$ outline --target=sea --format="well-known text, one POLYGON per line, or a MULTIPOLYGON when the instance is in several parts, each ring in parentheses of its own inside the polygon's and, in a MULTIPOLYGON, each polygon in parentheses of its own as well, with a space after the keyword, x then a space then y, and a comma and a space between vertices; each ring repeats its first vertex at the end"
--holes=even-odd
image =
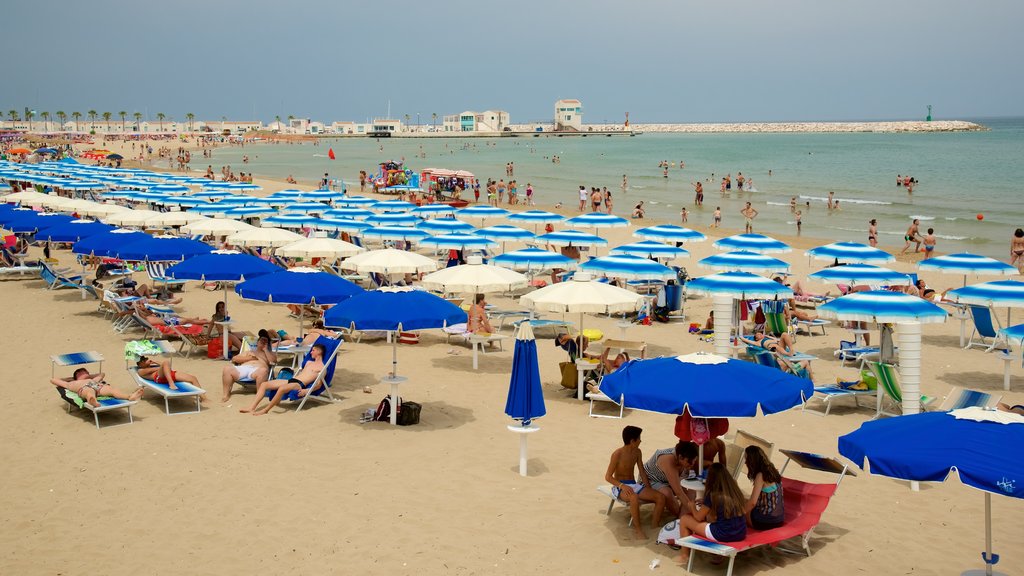
POLYGON ((867 242, 868 220, 877 218, 881 246, 903 248, 903 236, 914 218, 919 219, 922 233, 933 227, 941 253, 970 252, 1006 259, 1014 229, 1024 226, 1024 118, 967 119, 988 127, 987 131, 924 133, 817 133, 641 134, 633 136, 458 138, 336 138, 301 144, 271 144, 217 149, 211 161, 216 172, 225 163, 234 170, 282 180, 290 175, 311 182, 326 173, 345 182, 350 192, 358 189, 358 170, 376 173, 379 162, 396 160, 417 171, 427 167, 469 170, 481 180, 506 178, 505 166, 512 161, 522 197, 528 182, 534 186, 537 204, 576 206, 579 185, 606 187, 612 192, 614 212, 627 218, 642 199, 647 216, 679 223, 681 207, 689 209, 688 226, 706 228, 716 207, 721 207, 724 227, 741 228, 744 220, 739 212, 748 201, 759 211, 754 232, 793 235, 797 233, 790 202, 795 197, 802 213, 802 235, 829 240, 867 242), (912 193, 896 185, 897 175, 909 175, 919 181, 912 193), (738 173, 753 181, 753 191, 737 191, 735 183, 738 173), (704 207, 694 207, 694 185, 704 183, 704 207), (720 193, 721 177, 730 174, 734 183, 731 193, 720 193), (834 192, 840 209, 827 209, 828 192, 834 192), (663 160, 671 164, 666 178, 659 165, 663 160), (622 193, 623 174, 628 178, 628 189, 622 193), (327 158, 332 148, 337 160, 327 158))

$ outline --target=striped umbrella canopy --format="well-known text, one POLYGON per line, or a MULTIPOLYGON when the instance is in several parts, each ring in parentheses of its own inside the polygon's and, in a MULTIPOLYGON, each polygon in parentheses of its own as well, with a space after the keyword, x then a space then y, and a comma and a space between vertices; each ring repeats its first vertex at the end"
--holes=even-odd
POLYGON ((408 212, 417 206, 409 202, 398 200, 389 200, 387 201, 381 201, 368 206, 368 208, 376 212, 408 212))
POLYGON ((292 203, 286 205, 281 208, 281 212, 292 213, 300 213, 305 214, 316 213, 321 214, 326 211, 330 210, 330 207, 324 203, 312 201, 292 203))
POLYGON ((286 230, 279 228, 271 228, 257 227, 230 235, 227 240, 230 244, 243 247, 277 247, 289 244, 304 238, 302 235, 286 230))
POLYGON ((500 218, 508 215, 509 211, 501 208, 483 205, 464 208, 457 211, 456 215, 461 218, 477 218, 482 220, 492 218, 500 218))
POLYGON ((234 251, 222 250, 216 250, 209 253, 196 256, 168 268, 165 273, 171 278, 187 280, 214 281, 231 281, 236 282, 282 271, 282 268, 258 257, 234 251))
POLYGON ((258 198, 244 197, 248 199, 248 203, 254 205, 281 207, 292 203, 296 200, 292 198, 268 196, 269 197, 258 198))
POLYGON ((614 248, 609 251, 609 255, 629 255, 652 259, 665 260, 669 260, 681 257, 689 257, 689 252, 685 249, 665 244, 663 243, 646 240, 638 242, 627 244, 614 248))
POLYGON ((154 185, 149 187, 149 191, 175 195, 191 193, 191 189, 187 186, 180 184, 172 184, 165 183, 154 185))
POLYGON ((54 183, 54 186, 66 190, 102 190, 107 186, 103 183, 95 180, 64 180, 58 183, 54 183))
POLYGON ((246 206, 239 206, 235 207, 225 206, 212 206, 220 210, 226 216, 232 218, 250 218, 270 216, 278 213, 273 207, 246 206))
POLYGON ((966 287, 966 275, 1014 275, 1019 274, 1019 270, 1015 267, 1003 262, 989 257, 967 253, 958 253, 924 259, 918 263, 918 269, 922 271, 936 271, 942 273, 963 275, 963 282, 966 287))
POLYGON ((881 263, 895 261, 894 256, 880 249, 856 242, 836 242, 807 250, 807 255, 818 260, 837 260, 843 263, 881 263))
POLYGON ((492 240, 479 236, 471 234, 466 234, 454 233, 450 234, 432 236, 424 239, 419 242, 419 246, 431 248, 463 250, 472 249, 484 249, 496 246, 496 242, 492 240))
POLYGON ((720 239, 713 244, 717 249, 734 250, 744 250, 763 254, 768 253, 782 253, 791 251, 791 249, 787 244, 767 236, 759 234, 740 234, 720 239))
POLYGON ((74 219, 70 216, 62 214, 30 212, 25 214, 20 214, 18 218, 14 220, 10 220, 5 223, 5 227, 15 233, 22 234, 33 233, 37 231, 57 224, 69 222, 74 219))
POLYGON ((496 225, 477 230, 475 233, 480 236, 498 241, 523 241, 532 239, 536 236, 527 230, 515 226, 507 225, 496 225))
POLYGON ((263 275, 236 285, 235 290, 242 298, 275 303, 304 305, 315 304, 337 304, 365 290, 349 281, 332 274, 306 267, 298 267, 287 270, 263 275))
POLYGON ((1013 308, 1018 307, 1024 307, 1024 282, 1013 280, 1000 280, 965 286, 949 291, 946 295, 960 303, 972 305, 1013 308))
POLYGON ((703 241, 708 238, 702 233, 688 228, 673 225, 657 225, 636 230, 632 236, 646 240, 665 242, 688 242, 703 241))
POLYGON ((606 246, 608 241, 598 236, 581 232, 574 230, 563 230, 541 235, 535 238, 536 242, 547 244, 554 246, 574 246, 578 247, 587 246, 606 246))
POLYGON ((279 198, 287 198, 295 201, 299 199, 304 197, 308 192, 296 189, 286 189, 271 193, 268 197, 279 198))
POLYGON ((790 264, 782 260, 769 256, 747 251, 739 250, 736 251, 713 255, 700 260, 698 264, 705 268, 717 271, 730 272, 742 272, 763 273, 786 272, 790 269, 790 264))
POLYGON ((704 294, 712 296, 724 296, 737 299, 752 299, 787 298, 792 297, 792 290, 788 287, 764 277, 747 272, 723 272, 690 280, 686 285, 688 293, 704 294))
MULTIPOLYGON (((219 203, 206 203, 206 204, 189 208, 188 211, 195 214, 199 214, 205 216, 226 216, 232 209, 231 205, 226 205, 219 203)), ((271 213, 276 214, 276 210, 272 210, 271 213)))
POLYGON ((253 183, 240 183, 233 182, 224 187, 226 190, 243 191, 255 191, 262 190, 262 187, 253 183))
POLYGON ((907 322, 918 323, 940 323, 945 321, 947 313, 935 304, 920 298, 899 292, 885 291, 867 291, 851 293, 835 299, 817 308, 819 315, 829 318, 864 322, 895 323, 907 322))
POLYGON ((416 224, 416 228, 435 234, 454 233, 475 231, 475 228, 469 223, 453 218, 445 218, 427 219, 416 224))
POLYGON ((207 205, 210 203, 208 200, 200 198, 184 196, 171 196, 154 203, 163 205, 191 207, 195 207, 207 205))
POLYGON ((421 217, 425 216, 440 215, 454 215, 456 209, 452 206, 446 204, 434 203, 419 206, 411 210, 411 213, 421 217))
POLYGON ((376 204, 380 201, 371 198, 360 196, 346 196, 342 198, 337 199, 332 203, 336 206, 345 207, 359 207, 366 208, 376 204))
POLYGON ((333 190, 320 189, 306 192, 302 196, 303 199, 320 201, 323 202, 332 202, 338 199, 345 198, 345 192, 338 190, 333 190))
POLYGON ((112 190, 104 191, 101 196, 105 199, 116 199, 125 198, 125 199, 133 197, 136 193, 135 191, 127 190, 116 189, 112 190))
POLYGON ((318 220, 315 216, 300 214, 278 214, 261 220, 261 226, 266 227, 273 227, 299 229, 310 226, 318 220))
POLYGON ((395 240, 416 242, 430 236, 428 232, 411 227, 405 226, 381 226, 379 227, 373 227, 362 231, 361 236, 365 238, 374 238, 384 240, 395 240))
POLYGON ((675 270, 652 260, 636 256, 626 255, 606 256, 592 259, 580 265, 579 269, 597 276, 602 276, 632 280, 659 280, 663 281, 678 278, 675 270))
POLYGON ((529 271, 533 272, 557 268, 569 270, 576 268, 577 262, 573 259, 557 253, 533 247, 510 252, 493 257, 490 262, 495 265, 519 271, 529 271))
POLYGON ((598 212, 593 212, 566 219, 564 225, 574 228, 604 228, 625 227, 629 225, 629 221, 623 218, 609 214, 598 212))
POLYGON ((171 196, 163 193, 147 191, 142 191, 134 194, 134 199, 154 203, 160 203, 164 200, 169 198, 171 196))
POLYGON ((217 188, 219 189, 203 190, 190 195, 197 198, 203 198, 209 200, 218 200, 236 195, 232 192, 224 189, 217 188))
POLYGON ((508 214, 507 218, 509 221, 536 224, 554 223, 563 221, 565 217, 561 215, 541 210, 530 210, 526 211, 508 214))
POLYGON ((337 218, 321 218, 312 224, 312 228, 319 230, 344 232, 357 234, 371 227, 371 225, 357 220, 337 218))
POLYGON ((375 214, 374 212, 361 208, 337 208, 326 211, 322 215, 323 217, 328 218, 365 219, 375 214))
POLYGON ((216 204, 236 206, 251 205, 258 205, 258 199, 247 196, 229 196, 224 198, 220 199, 215 202, 216 204))
POLYGON ((900 285, 912 285, 912 280, 908 275, 882 267, 875 266, 868 264, 845 264, 824 269, 810 274, 809 278, 832 284, 864 285, 873 286, 900 285))
POLYGON ((420 222, 420 218, 410 213, 394 212, 390 213, 375 214, 370 216, 364 220, 368 223, 377 226, 414 226, 420 222))

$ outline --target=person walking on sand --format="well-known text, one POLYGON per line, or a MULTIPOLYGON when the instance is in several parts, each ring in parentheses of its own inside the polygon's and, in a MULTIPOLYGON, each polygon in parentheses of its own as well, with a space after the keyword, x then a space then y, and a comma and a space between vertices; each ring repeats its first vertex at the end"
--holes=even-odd
POLYGON ((642 428, 632 426, 625 426, 622 431, 623 445, 612 453, 605 477, 606 481, 612 485, 612 492, 615 497, 629 505, 634 533, 638 539, 646 539, 640 520, 640 502, 655 502, 655 509, 652 520, 652 528, 658 528, 661 524, 661 516, 666 504, 665 494, 651 488, 640 448, 642 428), (640 482, 637 481, 634 471, 639 471, 640 482))
POLYGON ((720 206, 716 206, 716 208, 713 214, 713 223, 712 227, 719 228, 721 224, 722 216, 720 206))
POLYGON ((871 247, 877 247, 878 242, 877 239, 878 232, 877 231, 877 220, 872 218, 869 222, 868 237, 868 242, 871 247))
POLYGON ((752 233, 753 231, 752 225, 753 221, 758 215, 758 211, 752 207, 751 202, 746 202, 745 208, 740 211, 745 219, 745 233, 752 233))
POLYGON ((921 243, 921 239, 919 235, 919 220, 914 218, 905 235, 905 245, 900 254, 905 254, 911 243, 916 243, 915 250, 914 248, 915 253, 920 250, 921 243))
POLYGON ((923 239, 923 243, 925 252, 924 260, 930 258, 936 246, 937 240, 934 234, 934 229, 930 227, 927 231, 927 235, 923 239))
POLYGON ((695 191, 695 200, 694 202, 696 206, 702 206, 703 200, 703 187, 701 182, 698 181, 693 183, 695 191))

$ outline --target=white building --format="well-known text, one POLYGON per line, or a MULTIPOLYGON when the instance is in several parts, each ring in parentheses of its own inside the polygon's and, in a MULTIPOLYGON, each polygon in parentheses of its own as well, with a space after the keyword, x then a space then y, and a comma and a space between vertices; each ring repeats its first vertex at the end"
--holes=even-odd
POLYGON ((465 111, 456 115, 445 115, 443 121, 442 131, 447 132, 500 132, 511 123, 508 112, 497 110, 488 110, 483 112, 465 111))
POLYGON ((564 99, 556 101, 555 105, 554 127, 556 131, 582 131, 582 110, 581 101, 574 99, 564 99))

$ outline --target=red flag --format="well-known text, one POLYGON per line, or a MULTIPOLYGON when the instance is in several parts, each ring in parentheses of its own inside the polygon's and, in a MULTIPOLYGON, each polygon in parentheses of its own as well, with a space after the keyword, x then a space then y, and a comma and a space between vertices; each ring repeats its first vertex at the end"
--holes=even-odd
POLYGON ((333 148, 330 148, 328 153, 328 157, 332 160, 335 160, 336 158, 333 148))

